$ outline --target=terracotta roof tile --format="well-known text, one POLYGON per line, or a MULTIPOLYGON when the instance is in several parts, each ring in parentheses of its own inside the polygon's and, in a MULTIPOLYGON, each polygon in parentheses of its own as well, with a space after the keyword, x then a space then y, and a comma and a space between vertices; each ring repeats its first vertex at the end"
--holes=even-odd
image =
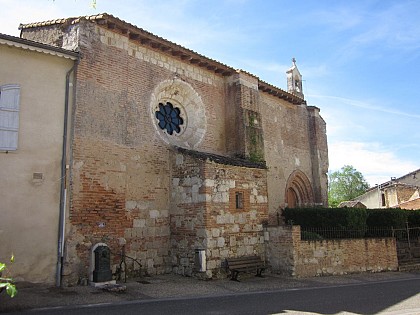
MULTIPOLYGON (((231 67, 216 60, 209 58, 189 49, 158 36, 125 21, 106 13, 96 15, 76 17, 65 18, 33 23, 20 24, 19 29, 22 30, 61 24, 66 24, 73 25, 78 23, 83 19, 95 22, 100 25, 105 25, 110 28, 118 28, 126 32, 127 36, 134 40, 139 39, 143 44, 148 43, 155 46, 154 48, 159 49, 172 55, 191 62, 225 76, 230 75, 235 72, 242 72, 257 78, 257 76, 243 70, 238 70, 231 67)), ((274 96, 285 100, 294 104, 305 104, 306 102, 301 98, 263 81, 259 80, 259 89, 274 96)))

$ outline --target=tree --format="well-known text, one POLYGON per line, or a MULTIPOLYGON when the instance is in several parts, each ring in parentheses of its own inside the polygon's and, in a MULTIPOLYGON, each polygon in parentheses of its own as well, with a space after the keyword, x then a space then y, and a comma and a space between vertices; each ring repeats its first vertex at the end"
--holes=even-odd
POLYGON ((338 171, 333 172, 328 174, 329 178, 328 199, 330 207, 337 207, 341 201, 348 201, 353 199, 359 196, 365 192, 369 187, 369 185, 364 178, 361 172, 357 171, 353 166, 349 165, 345 165, 338 171))

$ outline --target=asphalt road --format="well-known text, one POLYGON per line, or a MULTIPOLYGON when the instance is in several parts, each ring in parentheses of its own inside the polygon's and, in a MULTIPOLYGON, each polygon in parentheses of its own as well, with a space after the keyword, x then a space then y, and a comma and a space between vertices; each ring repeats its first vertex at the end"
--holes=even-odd
POLYGON ((125 314, 213 314, 341 314, 420 314, 420 279, 403 279, 361 284, 351 284, 331 286, 281 290, 275 291, 231 294, 227 295, 195 298, 184 298, 162 299, 122 302, 110 304, 90 305, 71 307, 62 307, 41 309, 12 314, 125 314))

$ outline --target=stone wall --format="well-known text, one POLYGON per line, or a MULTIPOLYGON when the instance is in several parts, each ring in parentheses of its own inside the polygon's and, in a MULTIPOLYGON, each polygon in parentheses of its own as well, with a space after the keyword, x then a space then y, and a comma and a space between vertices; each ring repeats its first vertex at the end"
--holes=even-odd
POLYGON ((270 226, 265 228, 266 254, 267 261, 271 267, 273 272, 288 275, 295 275, 295 267, 296 253, 295 248, 299 246, 300 238, 300 226, 270 226))
POLYGON ((225 258, 252 255, 264 256, 264 247, 263 224, 267 222, 268 215, 266 181, 266 170, 261 167, 247 167, 239 165, 232 165, 238 160, 220 157, 219 162, 214 161, 215 156, 202 153, 182 151, 176 154, 173 161, 171 224, 172 261, 175 272, 190 275, 195 272, 195 249, 205 249, 207 261, 207 269, 205 277, 210 278, 218 275, 225 258), (237 199, 237 194, 241 196, 241 200, 237 199))
POLYGON ((270 227, 266 229, 269 234, 268 249, 268 259, 274 271, 300 277, 306 277, 326 275, 334 275, 368 271, 375 272, 397 270, 398 264, 395 238, 357 239, 328 240, 318 241, 300 241, 300 226, 294 226, 292 227, 270 227))

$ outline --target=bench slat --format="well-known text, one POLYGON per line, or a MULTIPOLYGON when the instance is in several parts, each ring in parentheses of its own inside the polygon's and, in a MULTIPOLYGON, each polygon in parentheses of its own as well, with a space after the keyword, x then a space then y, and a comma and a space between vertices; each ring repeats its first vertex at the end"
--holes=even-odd
POLYGON ((230 258, 226 259, 226 266, 231 272, 231 279, 238 281, 237 278, 239 272, 251 272, 253 271, 257 273, 257 276, 261 276, 262 272, 265 270, 266 266, 259 256, 245 256, 244 257, 230 258))

